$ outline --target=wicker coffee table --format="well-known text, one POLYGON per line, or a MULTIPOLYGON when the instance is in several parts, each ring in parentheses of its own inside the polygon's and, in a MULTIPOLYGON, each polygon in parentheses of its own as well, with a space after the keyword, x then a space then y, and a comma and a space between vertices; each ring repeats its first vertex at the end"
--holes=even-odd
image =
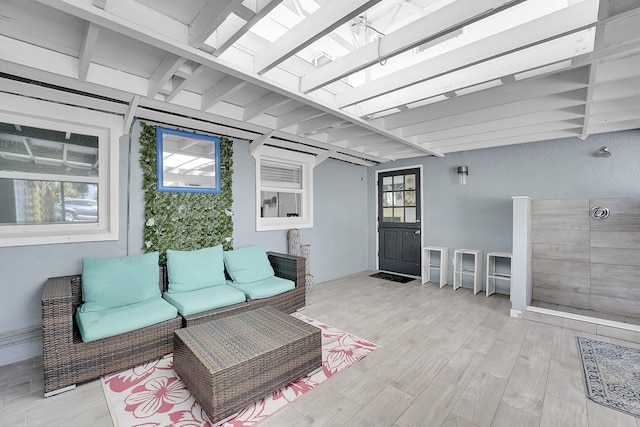
POLYGON ((174 370, 206 412, 212 424, 225 419, 257 400, 321 366, 321 333, 319 329, 268 306, 206 323, 181 329, 175 331, 174 356, 174 370))

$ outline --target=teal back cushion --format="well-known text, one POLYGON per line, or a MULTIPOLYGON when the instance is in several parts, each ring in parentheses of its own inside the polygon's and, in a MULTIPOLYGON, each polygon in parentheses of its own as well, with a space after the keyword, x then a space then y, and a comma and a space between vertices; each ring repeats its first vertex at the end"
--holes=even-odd
POLYGON ((234 282, 241 283, 249 283, 265 279, 274 276, 274 271, 262 246, 260 245, 255 245, 224 252, 224 262, 228 272, 234 282))
POLYGON ((159 281, 159 252, 115 258, 83 258, 82 285, 82 291, 84 304, 81 310, 85 312, 105 310, 139 302, 160 296, 159 281))
POLYGON ((223 249, 222 244, 218 246, 191 251, 185 251, 167 250, 167 267, 169 279, 169 293, 189 291, 225 284, 225 280, 223 254, 223 249))

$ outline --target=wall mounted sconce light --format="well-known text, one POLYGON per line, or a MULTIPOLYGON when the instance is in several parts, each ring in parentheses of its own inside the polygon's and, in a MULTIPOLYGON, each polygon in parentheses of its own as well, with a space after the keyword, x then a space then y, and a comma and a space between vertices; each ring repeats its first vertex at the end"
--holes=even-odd
POLYGON ((466 185, 467 181, 468 171, 468 166, 459 166, 457 169, 458 177, 459 181, 459 185, 466 185))
POLYGON ((608 148, 609 147, 603 146, 601 147, 600 147, 598 152, 600 157, 607 157, 611 156, 611 153, 608 148))

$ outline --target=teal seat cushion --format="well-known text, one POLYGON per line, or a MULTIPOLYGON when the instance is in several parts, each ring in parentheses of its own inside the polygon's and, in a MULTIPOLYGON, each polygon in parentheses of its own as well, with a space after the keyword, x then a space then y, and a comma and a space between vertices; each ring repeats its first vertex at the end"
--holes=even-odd
POLYGON ((159 296, 158 297, 133 304, 97 311, 87 311, 77 310, 76 315, 76 319, 83 342, 88 342, 132 331, 166 321, 177 317, 177 309, 159 296))
POLYGON ((132 304, 154 298, 160 298, 159 280, 158 251, 146 254, 111 258, 83 258, 82 283, 83 312, 99 311, 132 304))
POLYGON ((176 308, 181 315, 186 316, 218 308, 245 302, 246 298, 243 292, 227 285, 219 285, 187 292, 164 293, 163 297, 176 308))
POLYGON ((237 289, 242 291, 250 299, 254 300, 268 298, 295 289, 295 284, 293 281, 274 276, 263 280, 250 283, 240 283, 228 281, 227 283, 237 289))
POLYGON ((235 283, 250 283, 266 279, 274 276, 274 271, 262 246, 260 244, 224 252, 224 262, 228 273, 235 283))
POLYGON ((224 272, 223 249, 222 244, 217 246, 190 251, 185 251, 167 250, 167 269, 169 282, 168 286, 169 292, 180 292, 191 291, 207 287, 225 284, 226 279, 224 272))

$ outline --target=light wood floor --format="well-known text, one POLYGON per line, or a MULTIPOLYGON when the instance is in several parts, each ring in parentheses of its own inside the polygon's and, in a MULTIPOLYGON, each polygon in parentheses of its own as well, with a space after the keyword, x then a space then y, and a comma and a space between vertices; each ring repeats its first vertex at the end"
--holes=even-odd
MULTIPOLYGON (((380 349, 311 391, 265 422, 260 426, 386 426, 390 427, 413 426, 543 426, 640 427, 640 419, 598 405, 585 397, 582 369, 575 337, 589 335, 561 328, 508 317, 510 306, 508 297, 497 295, 487 298, 482 294, 475 295, 468 289, 452 290, 450 286, 440 289, 434 284, 420 285, 418 281, 401 284, 368 277, 367 272, 317 285, 310 294, 304 314, 379 344, 380 349)), ((42 371, 40 359, 0 367, 0 426, 111 426, 111 421, 99 381, 82 385, 74 390, 46 399, 42 397, 42 371)), ((634 347, 639 345, 617 340, 610 341, 634 347)))

